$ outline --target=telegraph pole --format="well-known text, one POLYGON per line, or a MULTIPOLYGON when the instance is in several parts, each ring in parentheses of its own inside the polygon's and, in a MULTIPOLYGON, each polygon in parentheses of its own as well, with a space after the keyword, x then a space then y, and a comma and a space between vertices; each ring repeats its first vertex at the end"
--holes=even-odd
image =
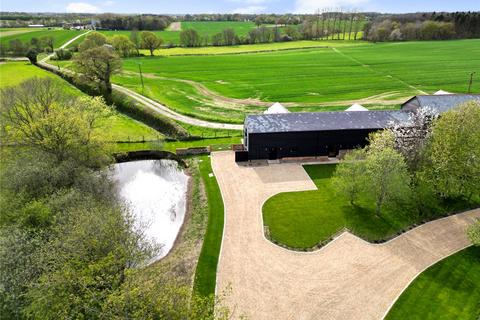
POLYGON ((473 77, 476 72, 471 72, 470 74, 470 78, 469 82, 468 91, 469 95, 471 92, 471 88, 473 81, 473 77))

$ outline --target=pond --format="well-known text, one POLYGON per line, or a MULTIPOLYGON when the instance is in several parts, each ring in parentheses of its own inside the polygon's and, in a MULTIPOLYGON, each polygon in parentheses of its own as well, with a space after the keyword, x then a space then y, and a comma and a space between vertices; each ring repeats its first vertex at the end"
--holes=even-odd
POLYGON ((146 228, 145 233, 147 237, 163 247, 155 260, 165 257, 173 246, 178 233, 183 223, 185 217, 188 182, 188 177, 174 160, 142 160, 114 164, 113 174, 118 186, 118 194, 126 203, 135 217, 135 223, 146 228))

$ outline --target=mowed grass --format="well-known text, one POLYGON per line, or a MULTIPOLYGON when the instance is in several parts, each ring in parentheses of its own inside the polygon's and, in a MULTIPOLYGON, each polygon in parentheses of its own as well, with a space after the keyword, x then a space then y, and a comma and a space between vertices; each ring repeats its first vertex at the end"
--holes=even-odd
POLYGON ((3 32, 0 32, 0 42, 2 46, 9 46, 9 43, 11 40, 18 39, 25 43, 25 41, 29 43, 32 38, 37 38, 39 39, 46 36, 52 36, 54 39, 54 47, 58 48, 72 38, 86 31, 81 30, 79 31, 75 30, 53 29, 49 30, 46 28, 39 29, 35 29, 32 31, 21 28, 19 33, 13 34, 5 32, 5 36, 3 32))
POLYGON ((441 209, 433 213, 426 213, 421 217, 407 207, 384 208, 379 216, 375 216, 375 208, 373 199, 363 196, 356 202, 356 206, 351 206, 346 198, 337 192, 331 182, 336 165, 332 164, 322 164, 318 165, 306 165, 304 168, 319 190, 309 191, 280 193, 267 200, 263 207, 263 213, 264 225, 268 227, 270 238, 274 241, 298 249, 311 248, 330 239, 344 228, 348 228, 351 232, 368 241, 380 241, 391 237, 413 224, 420 223, 422 219, 429 219, 438 217, 449 212, 461 210, 467 205, 460 203, 443 203, 441 209))
MULTIPOLYGON (((110 141, 139 141, 163 139, 163 135, 151 128, 137 121, 119 113, 115 112, 110 118, 100 120, 100 129, 105 140, 110 141)), ((44 70, 25 62, 9 62, 7 63, 0 63, 0 89, 17 85, 26 80, 35 77, 43 78, 44 77, 49 77, 60 83, 66 92, 73 95, 83 95, 83 93, 62 79, 44 70)))
MULTIPOLYGON (((141 62, 142 70, 147 76, 152 75, 146 82, 145 94, 182 113, 209 120, 227 122, 242 122, 244 114, 262 112, 264 107, 251 107, 247 104, 234 107, 215 103, 190 85, 174 80, 183 79, 198 82, 216 94, 230 98, 243 99, 255 98, 271 103, 278 101, 292 103, 301 110, 305 109, 321 111, 323 107, 315 104, 343 101, 345 106, 359 99, 388 94, 380 100, 390 100, 397 99, 399 103, 414 95, 424 92, 431 93, 440 89, 454 92, 463 93, 467 91, 469 72, 480 69, 480 40, 460 40, 456 41, 408 42, 375 44, 362 42, 329 48, 306 49, 245 54, 195 56, 179 56, 131 58, 124 60, 124 70, 128 72, 115 78, 115 82, 140 91, 138 66, 141 62), (469 55, 459 55, 459 52, 469 52, 469 55)), ((472 92, 478 92, 480 88, 480 81, 473 84, 472 92)), ((371 105, 383 106, 374 100, 371 105)))
POLYGON ((430 320, 454 319, 463 320, 475 320, 480 318, 480 247, 469 247, 441 261, 429 268, 419 275, 402 294, 386 317, 385 320, 415 319, 430 320))
POLYGON ((209 176, 213 172, 209 156, 202 156, 198 158, 201 161, 199 166, 200 172, 204 185, 207 196, 208 204, 208 224, 201 251, 197 265, 195 275, 194 286, 194 290, 198 293, 204 296, 215 295, 216 278, 216 274, 222 239, 224 222, 224 206, 222 196, 217 182, 215 176, 209 176))
POLYGON ((281 193, 271 198, 264 204, 263 211, 264 225, 268 227, 269 233, 272 240, 289 246, 293 248, 311 248, 323 241, 329 240, 331 236, 346 227, 356 234, 368 240, 374 240, 383 238, 408 225, 411 220, 406 217, 386 213, 379 217, 375 217, 373 203, 367 199, 360 199, 357 207, 353 207, 337 193, 331 184, 331 178, 335 170, 336 165, 310 165, 303 166, 319 190, 312 191, 281 193))

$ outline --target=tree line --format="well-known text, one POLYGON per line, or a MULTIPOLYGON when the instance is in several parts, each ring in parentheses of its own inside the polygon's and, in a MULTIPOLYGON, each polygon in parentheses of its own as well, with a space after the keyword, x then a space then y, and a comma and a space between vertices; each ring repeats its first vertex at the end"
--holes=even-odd
POLYGON ((30 41, 23 42, 19 39, 14 39, 10 40, 7 46, 0 44, 0 56, 13 56, 18 57, 25 56, 29 58, 32 62, 36 62, 36 56, 40 53, 44 52, 47 53, 51 53, 54 51, 55 41, 52 36, 43 36, 45 37, 38 38, 34 37, 30 39, 30 41))
POLYGON ((172 20, 169 16, 157 15, 126 15, 106 14, 102 14, 95 17, 95 25, 103 29, 116 30, 163 30, 168 27, 172 20))
POLYGON ((470 12, 438 13, 434 12, 432 13, 402 14, 403 15, 380 15, 365 25, 365 39, 373 41, 387 41, 410 40, 438 40, 457 39, 476 38, 480 37, 480 12, 470 12))

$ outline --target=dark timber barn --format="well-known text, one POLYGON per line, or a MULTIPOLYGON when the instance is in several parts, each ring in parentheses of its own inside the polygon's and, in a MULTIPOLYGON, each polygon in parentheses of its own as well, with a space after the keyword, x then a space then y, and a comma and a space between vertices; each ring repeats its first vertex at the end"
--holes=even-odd
POLYGON ((440 95, 438 96, 418 96, 411 99, 402 106, 402 110, 388 111, 370 111, 294 113, 251 115, 247 116, 244 125, 243 151, 236 151, 235 158, 237 162, 244 161, 266 159, 272 160, 299 157, 338 156, 340 152, 358 147, 364 147, 367 143, 368 135, 375 131, 387 128, 393 124, 407 123, 409 118, 409 110, 421 107, 430 106, 440 113, 448 110, 459 104, 472 100, 480 100, 480 95, 440 95))

